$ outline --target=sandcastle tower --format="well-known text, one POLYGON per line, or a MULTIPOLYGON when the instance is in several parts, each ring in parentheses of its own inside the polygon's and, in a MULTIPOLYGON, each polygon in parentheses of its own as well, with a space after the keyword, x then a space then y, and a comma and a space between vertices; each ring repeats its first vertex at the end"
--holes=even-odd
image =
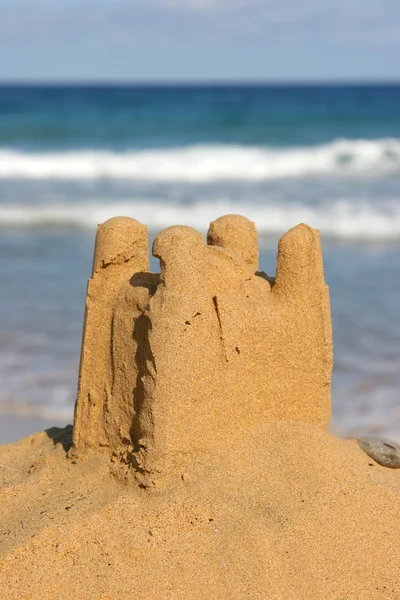
POLYGON ((276 281, 259 271, 257 233, 252 221, 237 215, 227 215, 211 223, 206 242, 201 234, 189 227, 177 226, 165 229, 154 240, 153 253, 160 261, 160 274, 149 273, 147 228, 131 218, 117 217, 98 227, 92 273, 88 286, 77 401, 75 411, 73 441, 75 455, 102 448, 115 458, 131 465, 136 476, 145 487, 184 471, 195 455, 212 452, 255 425, 278 420, 303 421, 326 428, 331 414, 330 386, 332 365, 332 338, 328 287, 324 283, 322 259, 318 232, 303 224, 292 229, 281 238, 278 249, 276 281))

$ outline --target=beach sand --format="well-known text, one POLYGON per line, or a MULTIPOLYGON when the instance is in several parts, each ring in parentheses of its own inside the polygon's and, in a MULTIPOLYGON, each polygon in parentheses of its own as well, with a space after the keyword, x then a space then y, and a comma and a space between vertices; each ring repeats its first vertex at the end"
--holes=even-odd
POLYGON ((92 277, 89 281, 77 401, 73 428, 52 428, 0 448, 0 598, 7 600, 137 600, 399 600, 400 469, 381 467, 360 448, 356 440, 343 440, 327 432, 331 411, 330 386, 332 355, 329 296, 324 280, 318 232, 302 224, 291 230, 279 241, 276 281, 257 271, 257 240, 254 224, 240 216, 226 216, 211 224, 207 246, 200 234, 184 226, 165 229, 155 240, 152 253, 160 258, 161 274, 148 273, 147 233, 144 226, 129 218, 113 219, 99 228, 92 277))
POLYGON ((185 599, 362 600, 400 599, 399 565, 400 497, 400 472, 380 466, 363 453, 354 440, 341 440, 312 425, 282 422, 256 427, 239 435, 217 455, 203 455, 179 478, 160 488, 146 490, 114 476, 101 456, 93 456, 79 464, 67 460, 65 450, 71 442, 71 431, 58 443, 55 430, 28 437, 20 442, 0 449, 1 515, 0 597, 6 599, 94 599, 185 599))

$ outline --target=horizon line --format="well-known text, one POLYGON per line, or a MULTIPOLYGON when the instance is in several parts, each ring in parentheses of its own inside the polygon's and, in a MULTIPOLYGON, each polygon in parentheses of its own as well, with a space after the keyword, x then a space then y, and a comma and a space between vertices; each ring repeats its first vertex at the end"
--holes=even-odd
POLYGON ((80 86, 95 87, 99 86, 132 87, 204 87, 208 86, 219 87, 237 86, 248 87, 273 87, 310 86, 308 87, 319 86, 333 87, 340 86, 369 86, 380 85, 385 86, 400 85, 400 79, 351 79, 347 78, 339 79, 322 79, 264 80, 260 79, 248 80, 244 79, 220 80, 211 79, 197 80, 186 80, 182 79, 166 80, 159 79, 149 80, 144 80, 122 79, 118 80, 108 79, 89 80, 79 79, 62 79, 58 80, 46 79, 0 79, 0 87, 23 86, 29 87, 38 86, 52 86, 56 87, 69 86, 80 86))

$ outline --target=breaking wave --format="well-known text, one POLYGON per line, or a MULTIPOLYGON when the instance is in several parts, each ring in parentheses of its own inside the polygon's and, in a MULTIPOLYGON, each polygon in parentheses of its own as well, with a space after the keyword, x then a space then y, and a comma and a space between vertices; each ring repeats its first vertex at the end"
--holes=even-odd
POLYGON ((43 152, 31 153, 4 148, 0 150, 0 178, 51 179, 69 180, 124 179, 135 181, 171 182, 176 181, 199 183, 219 181, 259 181, 279 178, 300 177, 310 175, 347 175, 351 176, 396 174, 400 172, 400 139, 392 138, 373 140, 336 140, 328 144, 306 147, 272 148, 257 146, 225 145, 197 145, 177 148, 136 150, 121 152, 105 150, 75 150, 60 152, 43 152))
POLYGON ((80 204, 36 205, 0 205, 0 227, 71 227, 92 229, 98 224, 116 215, 131 216, 148 225, 149 229, 155 231, 179 223, 206 230, 210 221, 224 214, 235 213, 245 215, 256 223, 260 235, 279 235, 301 221, 319 229, 323 235, 334 238, 371 241, 388 240, 400 240, 400 200, 396 199, 375 205, 370 202, 353 202, 342 199, 316 206, 297 203, 245 203, 223 200, 212 202, 204 200, 189 204, 179 203, 165 203, 161 199, 108 202, 103 199, 98 202, 85 202, 80 204))

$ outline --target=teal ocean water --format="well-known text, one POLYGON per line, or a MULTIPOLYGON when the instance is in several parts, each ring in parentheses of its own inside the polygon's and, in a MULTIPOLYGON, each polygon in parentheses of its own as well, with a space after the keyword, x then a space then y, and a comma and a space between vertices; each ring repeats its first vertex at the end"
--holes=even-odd
POLYGON ((71 420, 75 395, 86 280, 89 275, 96 224, 118 214, 133 216, 148 225, 152 236, 167 225, 183 223, 205 231, 209 222, 224 213, 242 213, 255 221, 260 232, 261 268, 274 274, 277 239, 290 227, 302 221, 320 229, 323 245, 326 280, 330 287, 334 330, 335 362, 333 381, 334 427, 343 434, 374 433, 400 437, 400 86, 233 86, 154 87, 0 86, 0 379, 0 411, 71 420))

